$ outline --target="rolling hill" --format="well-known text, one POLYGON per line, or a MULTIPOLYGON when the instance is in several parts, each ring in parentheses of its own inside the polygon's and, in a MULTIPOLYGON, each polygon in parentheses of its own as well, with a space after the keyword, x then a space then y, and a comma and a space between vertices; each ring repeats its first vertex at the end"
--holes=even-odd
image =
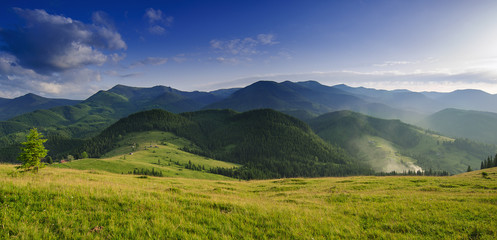
POLYGON ((477 170, 482 159, 495 153, 497 146, 477 143, 468 140, 448 138, 396 120, 384 120, 348 111, 340 111, 326 114, 309 121, 310 126, 320 137, 329 142, 343 147, 356 158, 364 160, 371 164, 375 171, 416 171, 422 169, 426 171, 431 170, 444 170, 454 174, 466 171, 468 165, 477 170))
POLYGON ((491 144, 497 144, 497 113, 467 110, 453 109, 446 109, 431 115, 419 124, 424 127, 441 133, 445 135, 461 138, 466 138, 491 144))
POLYGON ((180 150, 192 144, 189 140, 179 137, 169 132, 157 131, 145 131, 126 134, 119 137, 116 142, 117 147, 100 158, 92 158, 76 160, 52 165, 53 167, 86 170, 104 171, 114 173, 134 174, 145 175, 144 171, 148 171, 152 172, 152 169, 164 177, 172 177, 219 180, 231 179, 221 175, 210 173, 208 169, 215 168, 228 168, 239 167, 240 165, 216 160, 200 156, 180 150))
POLYGON ((227 110, 211 110, 187 113, 179 115, 160 110, 151 110, 134 114, 120 120, 86 143, 78 152, 86 151, 93 157, 99 157, 118 147, 119 136, 124 136, 129 133, 155 130, 168 132, 192 142, 188 146, 184 146, 182 150, 228 162, 244 165, 238 169, 218 168, 217 173, 244 179, 261 178, 271 178, 305 176, 327 176, 371 173, 367 166, 352 159, 342 150, 325 142, 312 132, 308 125, 297 119, 275 111, 267 109, 265 110, 256 110, 240 113, 227 110))

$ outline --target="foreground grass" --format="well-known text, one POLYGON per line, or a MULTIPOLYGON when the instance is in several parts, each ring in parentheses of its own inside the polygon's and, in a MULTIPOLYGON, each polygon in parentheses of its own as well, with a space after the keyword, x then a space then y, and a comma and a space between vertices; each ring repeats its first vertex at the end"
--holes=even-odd
POLYGON ((256 181, 231 181, 149 177, 145 178, 129 175, 114 174, 102 171, 49 168, 42 169, 38 174, 7 175, 14 170, 12 165, 0 165, 0 238, 34 239, 283 239, 497 239, 497 169, 484 169, 489 174, 485 179, 479 171, 451 177, 359 177, 304 179, 287 179, 256 181))

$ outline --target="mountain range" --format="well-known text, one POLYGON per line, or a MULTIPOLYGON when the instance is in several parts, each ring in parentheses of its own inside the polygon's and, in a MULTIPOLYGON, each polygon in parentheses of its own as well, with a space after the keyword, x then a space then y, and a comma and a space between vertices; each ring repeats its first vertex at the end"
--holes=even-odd
MULTIPOLYGON (((272 109, 297 118, 309 124, 308 128, 320 139, 344 149, 354 159, 361 159, 369 164, 377 171, 429 169, 446 170, 454 173, 463 171, 469 165, 475 168, 482 157, 494 153, 497 142, 497 112, 497 108, 491 104, 496 99, 495 95, 476 90, 462 90, 449 93, 425 92, 413 92, 406 90, 387 91, 342 85, 326 86, 314 81, 298 82, 284 82, 260 81, 243 88, 224 89, 208 92, 187 92, 164 86, 142 88, 119 85, 105 91, 100 91, 83 101, 44 98, 31 94, 14 99, 0 99, 1 113, 5 116, 14 116, 0 123, 0 145, 5 146, 1 152, 15 153, 14 146, 23 139, 28 128, 37 127, 49 138, 49 143, 59 154, 66 153, 83 142, 99 135, 105 129, 130 114, 153 109, 161 109, 191 120, 196 116, 194 121, 197 126, 210 126, 216 134, 199 131, 197 135, 207 139, 223 138, 222 134, 234 130, 218 124, 223 123, 236 124, 227 120, 241 112, 259 109, 272 109), (223 114, 206 110, 211 109, 230 109, 236 111, 223 114), (58 148, 55 143, 63 143, 71 148, 58 148), (481 144, 463 138, 488 143, 481 144)), ((226 156, 206 146, 201 147, 204 154, 226 160, 226 156)), ((190 140, 197 142, 206 142, 190 136, 190 140)), ((259 118, 247 113, 241 116, 259 118)), ((286 176, 287 173, 279 173, 272 176, 286 176)), ((230 141, 242 141, 231 136, 230 141)), ((222 146, 228 147, 233 145, 226 143, 222 146)), ((240 138, 248 134, 235 135, 240 138)))
POLYGON ((69 137, 84 137, 93 136, 113 122, 134 112, 156 108, 178 113, 209 109, 232 109, 236 111, 244 111, 263 108, 271 108, 288 114, 303 120, 309 119, 328 112, 343 110, 349 110, 384 119, 399 119, 404 122, 430 129, 452 137, 464 137, 497 145, 497 140, 480 135, 497 135, 497 129, 484 125, 468 134, 462 130, 468 127, 457 114, 452 116, 450 131, 436 120, 441 115, 445 116, 450 113, 442 110, 449 108, 472 111, 464 113, 479 119, 482 111, 497 112, 497 96, 478 90, 460 90, 448 93, 432 92, 413 92, 406 90, 379 90, 360 87, 354 88, 346 85, 326 86, 314 81, 296 82, 284 82, 260 81, 243 88, 224 89, 208 92, 187 92, 164 86, 157 86, 149 88, 142 88, 119 85, 105 91, 100 91, 83 101, 59 99, 49 99, 30 94, 14 99, 0 99, 0 119, 10 118, 0 124, 0 143, 12 138, 6 136, 34 126, 69 137))
POLYGON ((47 109, 59 106, 69 106, 77 104, 82 101, 77 100, 61 99, 56 99, 46 98, 31 93, 12 99, 0 98, 0 121, 4 121, 13 117, 26 113, 41 109, 47 109))

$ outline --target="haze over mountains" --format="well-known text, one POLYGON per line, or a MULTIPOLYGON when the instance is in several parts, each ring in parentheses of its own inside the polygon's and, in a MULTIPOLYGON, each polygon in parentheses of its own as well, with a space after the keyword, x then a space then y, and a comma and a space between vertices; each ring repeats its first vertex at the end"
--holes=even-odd
MULTIPOLYGON (((75 124, 90 125, 95 129, 94 133, 118 119, 138 111, 156 108, 162 109, 175 113, 194 111, 204 109, 232 109, 240 112, 262 108, 271 108, 305 120, 329 112, 341 110, 349 110, 384 119, 397 119, 455 137, 463 137, 497 144, 497 139, 490 137, 479 137, 482 130, 488 135, 493 135, 493 129, 484 125, 477 128, 470 134, 462 129, 468 128, 467 121, 461 119, 455 110, 434 114, 448 108, 473 111, 463 114, 467 117, 480 119, 492 116, 478 111, 497 112, 497 96, 478 90, 460 90, 448 93, 430 92, 413 92, 406 90, 387 91, 360 87, 356 88, 345 85, 326 86, 314 81, 296 82, 284 82, 260 81, 243 88, 225 89, 208 92, 185 92, 170 87, 158 86, 150 88, 141 88, 118 85, 106 91, 100 91, 84 101, 57 99, 49 99, 30 94, 14 99, 0 99, 0 120, 9 120, 10 124, 16 124, 18 128, 25 124, 41 127, 60 125, 72 128, 70 136, 89 136, 82 133, 75 124), (450 131, 443 122, 450 118, 450 131), (51 109, 45 111, 29 112, 40 109, 51 109), (28 115, 17 116, 24 113, 28 115)), ((13 133, 8 130, 2 130, 3 134, 13 133)), ((483 122, 491 124, 491 119, 483 122)))
MULTIPOLYGON (((0 114, 14 116, 0 123, 0 143, 5 146, 2 151, 15 155, 15 144, 23 140, 24 134, 29 128, 37 127, 49 137, 49 143, 57 150, 52 154, 66 154, 87 139, 95 136, 120 119, 137 112, 154 109, 161 109, 173 113, 196 112, 189 116, 202 116, 200 123, 222 129, 213 123, 223 122, 233 125, 233 116, 220 119, 220 115, 206 114, 200 110, 217 109, 229 109, 239 112, 268 108, 276 110, 307 122, 317 136, 346 150, 353 159, 361 159, 369 164, 376 171, 394 171, 427 169, 446 170, 453 173, 463 171, 469 165, 477 168, 480 160, 496 151, 497 133, 497 108, 491 102, 497 102, 497 96, 475 90, 462 90, 449 93, 415 92, 404 90, 390 91, 350 87, 346 85, 326 86, 314 81, 298 82, 284 82, 260 81, 243 88, 225 89, 208 92, 187 92, 164 86, 142 88, 119 85, 105 91, 100 91, 83 101, 43 98, 30 94, 14 99, 0 99, 0 114), (462 139, 464 138, 495 145, 486 145, 462 139), (58 149, 55 143, 63 143, 68 147, 58 149), (422 129, 436 130, 439 134, 422 129)), ((213 151, 199 136, 207 136, 205 131, 188 139, 205 144, 202 151, 213 151)), ((223 143, 225 147, 239 145, 242 139, 233 139, 223 143)), ((262 118, 253 115, 268 113, 258 112, 241 116, 251 116, 258 121, 262 118)), ((235 152, 227 155, 208 155, 225 159, 235 152)), ((287 172, 269 176, 284 176, 293 170, 287 172)), ((214 139, 221 138, 220 134, 209 137, 214 139)), ((272 121, 267 121, 260 127, 265 127, 272 121)), ((262 157, 275 158, 268 153, 262 157)), ((275 119, 286 119, 279 115, 275 119)), ((227 128, 219 132, 231 131, 227 128)), ((306 154, 304 158, 313 159, 306 154)), ((287 129, 281 132, 292 132, 287 129)))

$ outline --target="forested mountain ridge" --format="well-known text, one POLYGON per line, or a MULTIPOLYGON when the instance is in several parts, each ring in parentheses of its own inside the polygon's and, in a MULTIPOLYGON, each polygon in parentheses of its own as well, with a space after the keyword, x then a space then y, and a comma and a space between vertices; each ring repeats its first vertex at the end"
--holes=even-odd
POLYGON ((333 111, 342 110, 351 110, 379 117, 409 120, 415 121, 421 119, 420 115, 416 113, 393 108, 381 103, 369 102, 337 88, 322 85, 315 81, 299 82, 296 83, 288 81, 280 83, 269 81, 259 81, 235 92, 227 98, 204 107, 204 109, 232 109, 238 111, 244 111, 263 108, 269 108, 291 114, 297 117, 301 116, 302 110, 317 115, 333 111))
POLYGON ((497 95, 488 93, 480 90, 468 89, 452 91, 453 92, 414 92, 407 90, 379 90, 370 88, 358 87, 351 87, 343 84, 332 87, 342 90, 362 99, 372 102, 382 103, 395 108, 407 109, 413 111, 423 114, 431 114, 449 108, 453 108, 467 110, 483 111, 492 112, 497 112, 497 105, 494 103, 497 102, 497 95))
POLYGON ((444 170, 453 173, 464 172, 468 166, 477 169, 482 158, 491 154, 497 150, 497 146, 479 143, 464 139, 455 139, 446 137, 397 120, 388 120, 376 118, 349 111, 338 111, 322 115, 309 121, 310 126, 320 137, 329 142, 344 147, 352 156, 369 162, 376 171, 407 170, 413 170, 421 168, 426 171, 430 169, 435 170, 444 170))
POLYGON ((58 106, 66 106, 78 104, 81 100, 58 99, 46 98, 30 93, 13 99, 0 98, 0 121, 3 121, 19 115, 41 109, 47 109, 58 106))
MULTIPOLYGON (((363 88, 352 88, 345 85, 326 86, 314 81, 298 82, 284 82, 260 81, 244 88, 223 89, 210 92, 186 92, 163 86, 148 88, 141 88, 118 85, 106 91, 100 91, 76 105, 54 107, 23 114, 0 123, 0 146, 8 148, 24 140, 25 133, 32 127, 36 127, 51 139, 50 143, 77 141, 95 136, 116 121, 133 113, 150 109, 163 109, 173 113, 191 112, 200 110, 228 108, 241 111, 263 108, 271 108, 307 121, 321 114, 343 109, 350 110, 381 118, 402 120, 411 123, 428 123, 419 120, 425 117, 415 112, 420 111, 429 112, 436 108, 448 106, 454 97, 462 99, 453 101, 456 106, 469 107, 477 103, 487 101, 495 96, 481 91, 463 90, 450 93, 417 93, 405 90, 388 91, 363 88)), ((443 118, 439 117, 458 110, 452 109, 433 114, 429 119, 432 125, 420 125, 452 137, 468 138, 493 144, 497 143, 492 130, 497 128, 493 123, 497 122, 491 113, 483 113, 475 111, 465 111, 464 118, 460 113, 443 118), (453 127, 448 130, 442 127, 453 127), (437 122, 437 118, 443 119, 437 122)), ((215 125, 218 130, 228 123, 229 114, 238 114, 230 111, 224 112, 225 116, 216 111, 212 112, 207 111, 202 113, 183 114, 182 116, 196 119, 197 123, 215 125), (199 120, 199 115, 204 117, 211 113, 218 121, 213 121, 209 118, 199 120)), ((400 147, 405 139, 386 139, 378 135, 371 135, 382 139, 400 147)), ((350 131, 355 126, 344 125, 342 131, 350 131)), ((399 122, 390 121, 391 126, 400 126, 399 122)), ((0 104, 10 100, 0 98, 0 104)), ((492 104, 482 104, 483 108, 492 104)), ((211 154, 219 154, 211 149, 211 154)), ((342 143, 348 139, 346 134, 342 143)), ((434 151, 435 155, 440 151, 434 151)), ((201 133, 205 136, 206 132, 201 133)))
MULTIPOLYGON (((419 124, 426 116, 446 107, 456 107, 482 110, 497 111, 496 107, 492 103, 496 95, 474 90, 462 90, 449 93, 422 92, 418 93, 405 90, 396 90, 392 91, 363 88, 355 88, 344 85, 326 86, 315 81, 295 82, 288 81, 279 83, 271 81, 260 81, 243 88, 222 89, 209 92, 187 92, 164 86, 157 86, 149 88, 142 88, 117 85, 106 91, 100 91, 78 104, 69 106, 63 106, 27 113, 10 119, 6 122, 0 122, 0 143, 6 144, 20 141, 19 135, 31 127, 38 127, 48 133, 69 137, 76 137, 81 138, 93 136, 115 121, 132 113, 149 109, 162 109, 175 113, 195 111, 202 109, 232 109, 238 111, 244 111, 263 108, 271 108, 305 120, 310 119, 318 115, 339 110, 349 110, 384 119, 398 119, 411 124, 419 124)), ((0 105, 10 100, 0 99, 0 105)), ((5 112, 0 109, 0 114, 5 112)))
POLYGON ((48 135, 55 135, 67 138, 84 138, 94 136, 114 122, 123 117, 136 112, 154 108, 164 109, 176 113, 197 110, 208 104, 223 98, 217 95, 204 92, 184 92, 169 87, 159 86, 148 88, 142 88, 130 87, 122 85, 117 85, 107 91, 100 91, 91 96, 78 104, 71 106, 62 106, 30 112, 10 119, 8 121, 0 122, 0 142, 4 145, 12 144, 22 140, 22 133, 33 127, 37 127, 48 135))
POLYGON ((419 125, 425 128, 434 130, 448 136, 462 138, 466 138, 491 144, 497 144, 497 113, 467 110, 453 109, 445 109, 441 111, 433 114, 422 121, 419 125))
POLYGON ((341 149, 325 142, 312 132, 310 128, 302 121, 270 109, 263 109, 241 113, 225 110, 211 110, 188 113, 179 115, 161 110, 152 110, 133 114, 117 122, 105 130, 99 135, 89 140, 79 151, 86 151, 92 156, 97 157, 114 148, 114 144, 119 136, 131 132, 157 130, 170 132, 191 141, 195 144, 185 149, 194 153, 225 161, 243 164, 241 169, 217 169, 218 173, 246 179, 261 178, 333 176, 370 173, 368 166, 353 159, 341 149))

